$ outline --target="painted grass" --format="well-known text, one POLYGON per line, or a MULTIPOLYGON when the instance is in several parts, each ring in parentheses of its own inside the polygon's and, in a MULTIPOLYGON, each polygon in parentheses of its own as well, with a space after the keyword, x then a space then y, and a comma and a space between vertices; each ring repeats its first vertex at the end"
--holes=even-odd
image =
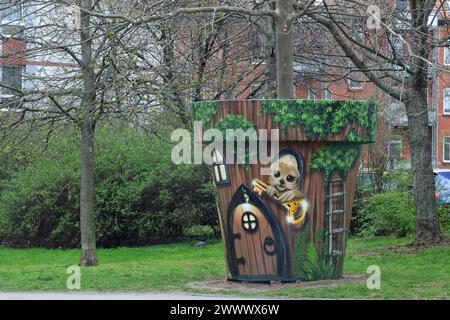
MULTIPOLYGON (((450 247, 438 247, 426 249, 417 253, 404 253, 411 249, 404 245, 412 239, 397 239, 389 237, 382 237, 373 239, 350 239, 344 273, 364 275, 369 265, 377 265, 381 268, 382 276, 381 290, 368 290, 365 284, 349 283, 322 288, 305 288, 273 289, 263 294, 267 297, 306 297, 329 298, 424 299, 450 299, 450 247)), ((193 291, 185 286, 188 282, 212 279, 224 278, 226 273, 222 245, 218 240, 204 248, 196 248, 190 243, 166 245, 138 248, 101 249, 98 253, 100 263, 98 267, 82 268, 82 290, 91 291, 163 291, 178 290, 193 291)), ((66 291, 66 268, 78 262, 79 250, 12 249, 0 248, 0 291, 66 291)), ((263 293, 253 293, 223 290, 215 293, 243 294, 261 296, 263 293)))

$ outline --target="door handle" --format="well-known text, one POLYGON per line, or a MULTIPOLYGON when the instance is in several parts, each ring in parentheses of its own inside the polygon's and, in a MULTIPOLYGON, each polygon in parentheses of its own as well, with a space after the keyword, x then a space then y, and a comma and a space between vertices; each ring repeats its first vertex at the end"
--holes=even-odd
POLYGON ((263 247, 264 251, 267 255, 271 256, 275 255, 276 251, 275 242, 274 242, 272 237, 268 236, 265 239, 263 247), (273 247, 273 249, 268 249, 271 247, 273 247))

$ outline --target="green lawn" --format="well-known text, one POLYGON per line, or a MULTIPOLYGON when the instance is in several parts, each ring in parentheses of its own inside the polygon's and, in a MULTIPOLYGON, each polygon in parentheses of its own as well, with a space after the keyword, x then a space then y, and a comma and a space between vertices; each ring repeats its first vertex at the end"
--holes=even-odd
MULTIPOLYGON (((412 239, 397 239, 389 237, 371 239, 350 239, 345 267, 345 275, 364 275, 369 265, 378 265, 382 270, 381 290, 369 290, 364 283, 347 283, 321 288, 290 288, 272 289, 263 294, 272 297, 368 298, 428 298, 445 299, 450 297, 450 247, 438 247, 426 249, 417 253, 404 253, 411 249, 405 245, 412 239)), ((186 287, 189 282, 210 279, 223 279, 226 275, 222 244, 217 241, 204 248, 194 248, 191 243, 155 246, 138 248, 101 249, 98 253, 100 263, 99 267, 82 268, 81 290, 94 291, 148 291, 193 290, 186 287)), ((12 249, 0 248, 0 291, 66 291, 67 267, 78 262, 79 250, 12 249)), ((263 293, 252 293, 233 290, 221 293, 260 295, 263 293)))

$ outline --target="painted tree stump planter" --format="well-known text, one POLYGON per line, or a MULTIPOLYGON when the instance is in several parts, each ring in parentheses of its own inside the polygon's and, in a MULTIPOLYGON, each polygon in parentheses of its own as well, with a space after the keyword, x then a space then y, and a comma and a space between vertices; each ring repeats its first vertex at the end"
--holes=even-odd
POLYGON ((261 164, 224 164, 223 155, 216 155, 212 170, 217 190, 218 210, 225 249, 229 280, 243 281, 284 281, 332 279, 341 277, 346 249, 346 242, 355 190, 361 144, 374 142, 377 119, 376 103, 367 101, 282 100, 281 100, 251 100, 241 101, 199 102, 192 105, 193 119, 202 122, 204 129, 212 127, 221 129, 280 129, 279 155, 273 155, 273 162, 288 159, 288 165, 295 165, 299 191, 304 195, 303 201, 293 202, 294 208, 267 193, 270 178, 275 181, 284 177, 261 176, 261 164))

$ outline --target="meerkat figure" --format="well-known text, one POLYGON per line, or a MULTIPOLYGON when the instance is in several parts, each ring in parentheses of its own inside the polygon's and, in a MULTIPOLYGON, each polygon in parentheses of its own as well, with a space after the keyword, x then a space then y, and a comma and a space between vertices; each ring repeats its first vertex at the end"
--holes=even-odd
POLYGON ((267 194, 272 197, 283 203, 289 202, 295 200, 303 199, 304 197, 303 193, 299 189, 299 184, 300 174, 297 166, 289 161, 279 161, 271 165, 271 175, 269 181, 270 186, 267 190, 267 194))

